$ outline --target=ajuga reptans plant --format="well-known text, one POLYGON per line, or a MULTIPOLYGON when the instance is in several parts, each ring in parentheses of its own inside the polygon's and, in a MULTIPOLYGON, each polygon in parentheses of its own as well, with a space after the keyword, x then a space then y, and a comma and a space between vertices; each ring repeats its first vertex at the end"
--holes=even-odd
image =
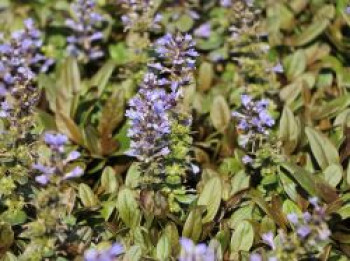
POLYGON ((154 62, 148 65, 149 69, 145 76, 138 93, 130 102, 130 108, 126 114, 131 124, 128 135, 131 139, 131 148, 128 154, 138 158, 141 162, 144 173, 144 185, 149 185, 167 194, 171 211, 180 211, 176 198, 185 194, 183 183, 186 179, 186 174, 189 170, 190 162, 190 150, 191 138, 190 134, 191 116, 182 105, 183 89, 191 83, 193 71, 195 67, 195 58, 198 54, 194 49, 194 43, 191 36, 178 34, 174 35, 168 34, 156 41, 155 48, 156 57, 154 62))
POLYGON ((66 24, 72 31, 72 35, 67 37, 68 47, 67 49, 69 54, 85 62, 101 58, 104 54, 99 42, 103 39, 103 33, 99 29, 101 25, 104 20, 103 16, 96 12, 96 4, 95 0, 77 0, 72 4, 73 18, 66 19, 66 24))

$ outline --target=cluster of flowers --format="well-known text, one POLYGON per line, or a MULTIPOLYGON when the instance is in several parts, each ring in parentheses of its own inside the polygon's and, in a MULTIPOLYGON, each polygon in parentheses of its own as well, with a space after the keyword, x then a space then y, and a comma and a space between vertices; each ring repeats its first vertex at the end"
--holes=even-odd
POLYGON ((96 5, 95 0, 77 0, 72 4, 72 9, 74 13, 74 19, 67 19, 66 24, 73 32, 72 36, 67 37, 68 47, 68 51, 70 55, 77 57, 85 62, 87 62, 91 60, 95 60, 103 56, 104 54, 101 47, 96 43, 104 38, 103 33, 99 29, 101 25, 104 20, 103 16, 95 11, 96 5))
POLYGON ((67 172, 68 163, 70 163, 76 160, 80 157, 80 153, 77 151, 71 151, 66 157, 65 146, 68 142, 68 138, 62 134, 44 133, 44 140, 45 144, 49 147, 51 154, 50 159, 47 164, 37 163, 33 164, 33 169, 39 171, 40 175, 35 178, 36 182, 42 185, 46 185, 50 182, 58 182, 69 179, 79 177, 83 175, 84 171, 81 167, 78 166, 67 172))
POLYGON ((196 37, 205 38, 209 38, 211 34, 211 24, 208 22, 205 23, 201 25, 195 30, 194 29, 194 34, 196 37))
MULTIPOLYGON (((241 95, 241 102, 243 106, 240 112, 236 111, 232 112, 232 116, 237 119, 237 128, 240 132, 239 143, 243 148, 248 148, 249 143, 254 143, 259 137, 263 137, 269 135, 269 130, 275 123, 275 121, 269 113, 268 111, 269 101, 266 99, 262 99, 258 101, 254 101, 252 97, 248 95, 241 95)), ((243 163, 251 163, 252 159, 247 155, 243 157, 243 163)))
MULTIPOLYGON (((269 255, 270 256, 269 261, 278 260, 304 260, 304 258, 318 258, 323 251, 324 247, 328 244, 331 232, 326 221, 326 217, 325 208, 320 206, 317 198, 312 198, 309 200, 313 207, 313 212, 304 212, 301 217, 295 213, 288 214, 287 218, 294 228, 292 233, 286 234, 282 231, 279 231, 280 244, 275 244, 272 231, 263 235, 263 241, 271 247, 272 251, 269 255)), ((251 257, 251 261, 261 261, 262 257, 258 254, 253 254, 251 257)))
POLYGON ((20 115, 27 114, 30 109, 36 103, 37 99, 36 90, 33 85, 36 76, 38 72, 46 72, 50 66, 55 62, 51 59, 47 59, 44 55, 40 54, 40 48, 42 47, 41 32, 35 28, 33 19, 28 19, 24 21, 25 28, 21 30, 13 32, 8 42, 6 42, 4 37, 2 34, 0 41, 2 42, 0 45, 0 98, 2 99, 1 106, 0 117, 19 117, 20 115), (17 104, 14 104, 16 99, 21 101, 17 104), (12 112, 18 109, 18 113, 12 112))
POLYGON ((122 245, 118 243, 114 243, 110 248, 102 250, 92 249, 87 250, 84 255, 84 260, 87 261, 113 261, 117 260, 116 258, 124 252, 123 246, 122 245))
MULTIPOLYGON (((232 6, 234 1, 232 0, 220 0, 220 4, 222 7, 226 7, 227 8, 232 6)), ((253 7, 254 0, 245 0, 243 1, 247 4, 246 5, 251 7, 252 5, 253 7)))
POLYGON ((131 121, 131 127, 129 128, 128 135, 131 139, 129 155, 137 157, 141 161, 149 162, 155 157, 168 155, 170 152, 168 145, 169 144, 167 136, 171 132, 170 112, 177 104, 178 99, 182 97, 182 91, 181 87, 187 85, 191 80, 191 74, 196 62, 193 58, 197 56, 197 52, 193 48, 194 44, 190 35, 183 36, 179 35, 175 36, 168 34, 157 41, 156 53, 159 55, 159 58, 167 62, 171 60, 172 66, 167 66, 161 62, 149 64, 149 71, 145 74, 143 82, 137 95, 129 101, 130 108, 127 110, 126 115, 131 121))
MULTIPOLYGON (((191 239, 185 238, 180 238, 181 252, 178 258, 179 261, 217 261, 215 250, 211 247, 206 245, 207 244, 201 243, 196 245, 191 239)), ((85 251, 84 258, 85 261, 113 261, 118 260, 119 255, 123 254, 124 250, 123 246, 119 243, 114 243, 111 247, 102 250, 92 249, 85 251)))
MULTIPOLYGON (((183 88, 192 81, 192 74, 195 67, 195 58, 198 54, 194 49, 194 43, 190 35, 183 36, 180 34, 174 35, 168 34, 156 41, 155 51, 157 56, 156 61, 148 65, 149 69, 145 76, 138 93, 129 103, 130 107, 125 114, 130 120, 131 125, 127 134, 131 139, 130 149, 128 154, 138 158, 141 162, 145 164, 144 169, 150 173, 145 175, 147 179, 142 183, 161 184, 165 187, 170 183, 173 189, 166 189, 167 194, 174 190, 174 186, 182 187, 182 178, 185 174, 187 166, 191 166, 188 160, 188 155, 191 138, 189 134, 192 120, 191 116, 185 113, 181 107, 183 96, 183 88)), ((169 198, 169 205, 176 206, 173 202, 174 194, 169 198)), ((169 207, 172 209, 181 209, 177 207, 169 207)))
POLYGON ((122 22, 124 26, 124 30, 144 31, 148 29, 160 29, 160 21, 162 20, 162 16, 160 14, 156 14, 156 6, 153 0, 120 0, 121 5, 125 10, 125 14, 121 18, 122 22))
POLYGON ((216 257, 214 249, 210 247, 203 243, 201 243, 197 245, 195 245, 193 241, 187 238, 181 238, 180 241, 181 248, 181 252, 178 260, 181 261, 215 261, 219 260, 216 257))

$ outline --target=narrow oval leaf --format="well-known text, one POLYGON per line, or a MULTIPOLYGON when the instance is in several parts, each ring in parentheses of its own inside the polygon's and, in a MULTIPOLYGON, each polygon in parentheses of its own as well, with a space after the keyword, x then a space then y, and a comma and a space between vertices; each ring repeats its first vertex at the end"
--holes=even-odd
POLYGON ((138 226, 141 219, 141 215, 137 201, 135 200, 133 192, 129 189, 127 188, 123 188, 119 193, 118 195, 117 208, 119 211, 119 215, 121 219, 122 219, 126 226, 132 229, 138 226))
POLYGON ((197 241, 198 241, 202 232, 202 214, 200 209, 198 208, 194 208, 190 213, 187 218, 183 228, 182 235, 183 236, 187 238, 189 238, 196 242, 197 241))
POLYGON ((242 251, 249 251, 253 244, 254 240, 254 230, 251 224, 247 221, 244 221, 239 224, 237 228, 232 235, 231 242, 231 251, 235 252, 242 251))
POLYGON ((338 197, 336 190, 318 176, 314 174, 309 173, 308 171, 303 168, 292 163, 285 162, 280 165, 293 177, 295 182, 296 182, 306 191, 312 196, 316 196, 324 200, 329 203, 335 201, 338 197))
POLYGON ((89 86, 97 86, 98 90, 98 94, 101 95, 106 87, 109 80, 112 75, 112 74, 116 67, 116 62, 112 60, 110 60, 105 63, 93 77, 90 82, 89 86))
POLYGON ((207 213, 206 214, 202 221, 204 223, 212 222, 220 206, 221 198, 222 187, 221 180, 219 177, 213 177, 206 183, 203 190, 200 194, 198 201, 198 205, 201 206, 206 206, 207 213))
POLYGON ((325 181, 333 187, 336 187, 341 181, 343 177, 343 169, 341 165, 337 164, 333 164, 329 166, 323 171, 325 181))
POLYGON ((114 169, 111 167, 109 166, 104 169, 104 170, 101 177, 101 186, 106 193, 113 193, 117 192, 119 184, 118 183, 114 169))
POLYGON ((158 259, 158 260, 163 261, 169 260, 171 249, 170 241, 166 234, 164 233, 159 240, 157 244, 156 251, 156 255, 158 259))
POLYGON ((79 185, 79 197, 85 207, 91 207, 96 206, 98 202, 97 198, 91 189, 88 185, 82 183, 82 184, 79 185))
POLYGON ((212 64, 207 62, 203 62, 200 66, 199 68, 198 83, 198 89, 204 92, 210 89, 210 88, 212 84, 214 71, 213 70, 213 66, 212 64))
POLYGON ((323 169, 332 164, 338 164, 339 162, 339 155, 337 150, 330 140, 318 131, 310 127, 306 127, 305 131, 310 144, 311 149, 320 167, 323 169))
POLYGON ((216 129, 221 132, 225 130, 230 122, 231 116, 230 110, 228 105, 224 97, 220 95, 214 98, 211 108, 210 113, 211 122, 215 128, 216 129))
POLYGON ((297 146, 298 144, 300 133, 300 125, 293 113, 286 105, 283 110, 283 111, 280 122, 279 135, 280 140, 283 142, 283 147, 286 153, 289 154, 293 152, 297 146))
POLYGON ((57 90, 56 101, 56 106, 57 106, 56 110, 68 117, 74 116, 77 105, 77 99, 79 95, 81 88, 81 82, 80 75, 77 60, 71 56, 66 58, 60 68, 59 78, 57 82, 58 85, 56 89, 57 90))

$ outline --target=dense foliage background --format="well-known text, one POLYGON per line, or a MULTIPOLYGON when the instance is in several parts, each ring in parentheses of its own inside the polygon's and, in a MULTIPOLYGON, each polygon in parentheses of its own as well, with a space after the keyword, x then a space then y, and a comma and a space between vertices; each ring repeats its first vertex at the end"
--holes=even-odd
POLYGON ((90 261, 135 260, 171 260, 194 261, 237 260, 325 260, 344 261, 350 259, 350 62, 350 3, 345 0, 74 0, 1 0, 0 5, 0 101, 0 260, 85 260, 90 261))

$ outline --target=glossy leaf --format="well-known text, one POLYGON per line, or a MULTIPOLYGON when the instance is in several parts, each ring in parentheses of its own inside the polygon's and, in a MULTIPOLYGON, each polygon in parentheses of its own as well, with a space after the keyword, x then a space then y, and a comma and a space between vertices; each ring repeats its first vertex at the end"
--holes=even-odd
POLYGON ((198 203, 199 206, 205 206, 207 211, 206 215, 203 217, 202 222, 205 223, 212 222, 220 206, 222 186, 221 181, 219 177, 213 177, 206 183, 202 191, 199 196, 198 203))

